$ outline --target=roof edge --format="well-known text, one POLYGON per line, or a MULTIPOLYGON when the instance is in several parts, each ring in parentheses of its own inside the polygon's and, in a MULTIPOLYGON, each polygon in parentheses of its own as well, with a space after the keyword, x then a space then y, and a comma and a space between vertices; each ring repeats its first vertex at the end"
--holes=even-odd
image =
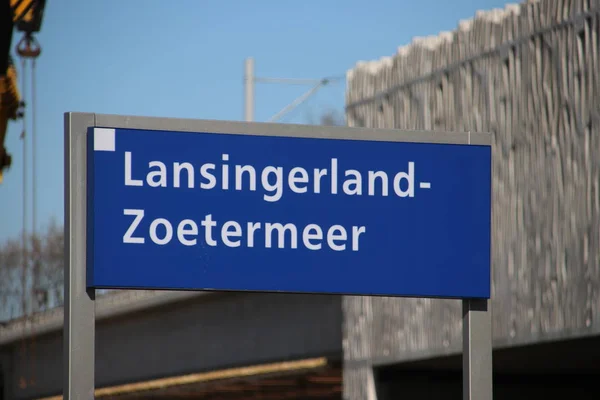
POLYGON ((477 10, 472 17, 465 19, 461 19, 453 30, 440 31, 439 33, 426 36, 413 36, 409 42, 399 46, 394 54, 370 60, 360 60, 353 66, 345 72, 347 81, 351 81, 357 72, 366 74, 371 76, 375 76, 387 68, 391 68, 394 59, 398 57, 404 57, 411 51, 418 47, 422 47, 432 51, 447 42, 451 42, 456 34, 471 30, 476 21, 482 21, 491 22, 497 24, 501 24, 508 18, 521 13, 521 7, 530 4, 538 3, 541 0, 522 0, 522 2, 505 4, 503 8, 481 9, 477 10))
MULTIPOLYGON (((181 291, 122 290, 108 293, 96 299, 96 321, 110 318, 179 301, 183 301, 191 298, 209 295, 213 292, 181 291)), ((0 329, 0 347, 25 338, 52 332, 62 329, 64 325, 64 307, 60 306, 50 310, 12 321, 5 327, 0 329)))

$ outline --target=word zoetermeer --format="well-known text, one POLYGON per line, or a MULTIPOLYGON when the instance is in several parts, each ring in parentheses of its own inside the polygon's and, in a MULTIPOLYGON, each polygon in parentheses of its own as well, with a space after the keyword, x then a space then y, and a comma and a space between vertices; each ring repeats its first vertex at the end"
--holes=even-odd
MULTIPOLYGON (((144 220, 145 211, 141 209, 124 209, 124 215, 135 217, 123 237, 123 243, 144 244, 147 237, 154 243, 158 245, 167 245, 175 238, 179 243, 186 246, 197 246, 199 233, 198 223, 191 219, 185 219, 178 222, 175 232, 174 224, 165 218, 158 218, 151 221, 149 225, 144 220), (147 232, 147 236, 140 236, 138 231, 147 232), (161 235, 157 232, 161 227, 161 235), (139 227, 144 226, 148 228, 139 227)), ((297 249, 299 244, 299 231, 295 224, 267 223, 263 224, 259 222, 246 222, 244 231, 241 224, 235 221, 226 221, 220 227, 220 232, 216 236, 220 237, 221 243, 228 247, 254 247, 256 235, 261 235, 260 231, 263 230, 265 248, 273 248, 276 241, 276 247, 281 249, 286 248, 297 249)), ((351 226, 349 238, 347 229, 340 225, 332 225, 326 231, 320 226, 316 224, 308 224, 301 230, 301 242, 308 250, 322 250, 324 241, 330 249, 337 251, 343 251, 349 248, 358 252, 360 235, 366 232, 366 228, 362 226, 351 226)), ((212 247, 218 246, 219 242, 215 238, 213 228, 217 228, 217 221, 213 220, 211 213, 203 218, 199 224, 204 228, 204 243, 212 247)))

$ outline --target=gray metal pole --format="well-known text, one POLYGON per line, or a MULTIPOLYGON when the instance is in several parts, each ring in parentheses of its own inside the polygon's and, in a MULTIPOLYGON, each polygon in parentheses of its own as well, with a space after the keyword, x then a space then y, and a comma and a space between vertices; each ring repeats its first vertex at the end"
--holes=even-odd
POLYGON ((245 95, 245 120, 248 122, 252 122, 254 119, 254 86, 255 82, 254 71, 254 60, 251 56, 245 60, 245 75, 244 79, 245 95))
POLYGON ((492 327, 491 302, 487 300, 463 300, 463 400, 492 400, 493 396, 492 345, 492 327))
POLYGON ((87 169, 86 136, 87 128, 94 125, 94 114, 65 114, 65 171, 64 247, 65 262, 64 273, 64 326, 63 365, 64 371, 63 396, 64 400, 94 400, 95 340, 95 291, 86 289, 86 227, 87 169))

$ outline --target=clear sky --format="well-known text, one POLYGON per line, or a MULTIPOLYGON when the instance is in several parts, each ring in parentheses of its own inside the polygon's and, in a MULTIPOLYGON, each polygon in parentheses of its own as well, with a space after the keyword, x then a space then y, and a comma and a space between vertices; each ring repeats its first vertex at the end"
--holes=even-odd
MULTIPOLYGON (((506 2, 498 0, 424 0, 416 1, 394 0, 351 0, 259 1, 229 0, 110 0, 98 1, 48 0, 41 32, 36 36, 43 50, 37 62, 37 155, 38 227, 45 228, 52 217, 61 224, 63 217, 63 112, 74 111, 153 116, 230 120, 243 120, 243 65, 245 57, 254 56, 257 77, 321 78, 327 76, 342 76, 360 60, 370 60, 394 54, 398 46, 406 44, 415 36, 425 36, 456 28, 459 20, 473 17, 476 10, 503 7, 506 2)), ((13 155, 13 164, 0 188, 0 241, 18 235, 22 228, 23 196, 21 122, 12 122, 5 145, 13 155)), ((256 88, 255 119, 264 122, 308 89, 308 87, 258 84, 256 88)), ((344 81, 325 88, 280 122, 302 123, 328 109, 344 111, 344 81)), ((17 32, 13 39, 13 49, 21 34, 17 32)))

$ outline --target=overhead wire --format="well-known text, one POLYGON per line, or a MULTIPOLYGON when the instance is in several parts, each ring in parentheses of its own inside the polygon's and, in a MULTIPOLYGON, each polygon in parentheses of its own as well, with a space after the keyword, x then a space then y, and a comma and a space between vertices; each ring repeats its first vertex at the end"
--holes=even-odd
MULTIPOLYGON (((36 124, 36 58, 31 58, 31 116, 32 158, 32 236, 31 250, 32 272, 32 302, 35 306, 32 310, 34 320, 40 305, 38 299, 39 273, 41 272, 40 259, 40 254, 41 238, 38 237, 37 232, 37 171, 36 167, 37 161, 36 124)), ((36 342, 33 335, 31 340, 30 359, 31 370, 30 375, 30 383, 35 386, 35 362, 36 342)))
POLYGON ((285 107, 272 117, 269 122, 274 122, 307 100, 311 96, 319 89, 325 84, 323 82, 319 82, 319 83, 315 85, 308 91, 294 100, 294 101, 285 107))
MULTIPOLYGON (((37 197, 36 170, 37 162, 36 121, 36 56, 34 52, 21 52, 22 81, 23 103, 25 104, 27 89, 27 58, 31 59, 31 113, 23 112, 23 129, 20 137, 23 142, 22 225, 22 269, 21 273, 22 285, 22 299, 21 304, 24 323, 21 344, 21 355, 28 370, 29 384, 35 384, 35 338, 31 338, 29 350, 28 348, 27 331, 29 325, 33 324, 33 321, 28 321, 31 312, 33 319, 39 307, 37 292, 39 274, 41 269, 39 263, 39 248, 41 244, 37 234, 37 197), (27 144, 29 136, 27 121, 28 115, 31 115, 31 127, 32 165, 31 172, 32 176, 31 223, 31 233, 28 232, 28 210, 29 206, 28 189, 28 157, 27 144)), ((22 375, 19 379, 19 386, 25 389, 28 385, 28 378, 22 375)))
MULTIPOLYGON (((28 184, 27 177, 27 121, 26 119, 27 113, 23 110, 22 132, 20 138, 23 142, 23 170, 22 195, 23 199, 22 204, 22 263, 21 267, 22 291, 22 310, 24 323, 21 344, 21 355, 24 360, 27 356, 27 345, 26 341, 27 333, 27 317, 28 313, 27 306, 27 274, 29 257, 28 256, 27 217, 27 202, 28 196, 27 188, 28 184)), ((22 86, 23 96, 25 96, 26 90, 26 59, 21 57, 22 77, 22 86)), ((26 378, 22 375, 19 379, 19 386, 24 389, 27 385, 26 378)))
POLYGON ((31 125, 32 147, 32 233, 34 237, 37 237, 37 189, 36 180, 37 172, 36 168, 37 160, 36 125, 36 82, 35 78, 36 64, 36 59, 32 58, 31 75, 31 84, 32 88, 31 99, 31 119, 32 127, 31 125))
MULTIPOLYGON (((300 79, 296 80, 291 80, 291 83, 302 82, 308 83, 307 82, 316 83, 313 87, 303 94, 296 99, 270 118, 269 122, 274 122, 290 112, 305 102, 313 95, 322 87, 327 85, 333 82, 336 82, 344 78, 341 75, 339 76, 335 76, 323 78, 319 80, 304 80, 300 79)), ((286 83, 287 79, 267 78, 256 78, 260 81, 282 83, 286 83)))

